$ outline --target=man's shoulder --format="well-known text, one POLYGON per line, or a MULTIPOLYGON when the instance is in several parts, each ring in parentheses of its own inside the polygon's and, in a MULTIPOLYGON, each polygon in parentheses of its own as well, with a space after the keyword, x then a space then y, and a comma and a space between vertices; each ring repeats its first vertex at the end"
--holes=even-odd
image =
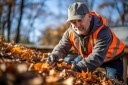
POLYGON ((111 35, 110 27, 108 26, 103 26, 101 30, 99 31, 98 36, 99 37, 104 37, 102 36, 110 37, 111 35))
POLYGON ((110 31, 111 28, 108 26, 106 25, 102 27, 101 31, 110 31))
POLYGON ((65 31, 68 32, 73 32, 73 30, 71 26, 65 31))

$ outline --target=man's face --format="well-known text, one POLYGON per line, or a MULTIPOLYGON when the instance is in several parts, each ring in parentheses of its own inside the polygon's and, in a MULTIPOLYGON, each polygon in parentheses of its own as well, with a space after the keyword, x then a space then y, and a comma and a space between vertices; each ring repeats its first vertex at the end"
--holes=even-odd
POLYGON ((78 35, 87 35, 89 31, 90 23, 90 22, 92 18, 92 16, 90 14, 86 14, 84 18, 81 20, 74 20, 70 21, 72 26, 73 26, 74 31, 75 30, 78 35))

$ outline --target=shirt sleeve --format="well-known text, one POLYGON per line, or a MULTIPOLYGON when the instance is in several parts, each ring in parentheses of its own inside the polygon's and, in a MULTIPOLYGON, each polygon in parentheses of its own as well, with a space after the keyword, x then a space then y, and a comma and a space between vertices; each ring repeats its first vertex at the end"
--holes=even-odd
POLYGON ((56 55, 56 56, 64 58, 66 56, 67 56, 68 53, 72 46, 69 38, 69 30, 71 29, 67 29, 64 34, 62 38, 59 42, 55 47, 52 52, 52 54, 56 55))

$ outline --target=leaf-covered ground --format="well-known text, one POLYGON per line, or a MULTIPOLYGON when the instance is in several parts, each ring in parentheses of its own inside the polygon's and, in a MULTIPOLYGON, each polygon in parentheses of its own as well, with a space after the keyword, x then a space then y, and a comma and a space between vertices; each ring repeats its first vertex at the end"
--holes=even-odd
POLYGON ((24 46, 19 45, 15 45, 11 43, 7 43, 0 39, 0 85, 122 85, 122 82, 117 80, 118 79, 112 79, 108 77, 107 77, 105 73, 99 71, 99 69, 93 72, 89 72, 89 71, 86 72, 82 71, 82 73, 75 72, 71 70, 71 65, 70 65, 66 63, 62 60, 59 61, 61 62, 54 62, 51 64, 45 62, 45 59, 48 57, 49 53, 44 53, 28 48, 24 46))

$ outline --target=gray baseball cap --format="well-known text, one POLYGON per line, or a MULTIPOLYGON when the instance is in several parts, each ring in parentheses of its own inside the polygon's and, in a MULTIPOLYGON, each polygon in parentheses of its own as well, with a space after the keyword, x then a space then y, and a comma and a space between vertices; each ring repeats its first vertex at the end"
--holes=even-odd
POLYGON ((89 14, 89 10, 87 6, 85 6, 87 5, 81 2, 77 2, 73 3, 70 7, 69 5, 68 12, 68 18, 66 22, 68 22, 72 20, 78 20, 84 18, 84 17, 88 12, 89 14))

